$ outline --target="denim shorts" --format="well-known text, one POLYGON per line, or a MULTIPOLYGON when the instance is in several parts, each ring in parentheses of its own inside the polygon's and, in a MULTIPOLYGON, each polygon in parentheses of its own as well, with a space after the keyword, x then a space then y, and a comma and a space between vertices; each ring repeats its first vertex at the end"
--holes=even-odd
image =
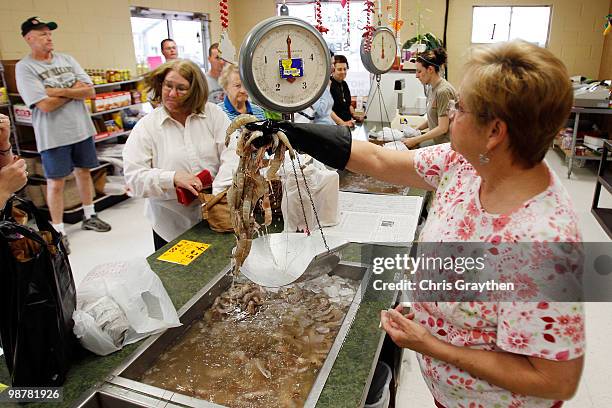
POLYGON ((74 168, 93 168, 99 166, 93 137, 89 137, 83 141, 68 145, 50 149, 40 152, 41 156, 45 177, 51 179, 63 178, 71 174, 74 168))

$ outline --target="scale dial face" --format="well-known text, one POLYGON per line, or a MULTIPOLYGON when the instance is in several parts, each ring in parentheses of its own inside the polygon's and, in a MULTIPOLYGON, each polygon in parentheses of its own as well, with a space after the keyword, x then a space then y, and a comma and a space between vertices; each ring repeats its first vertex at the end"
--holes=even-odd
POLYGON ((371 48, 369 52, 365 51, 365 39, 362 40, 361 49, 361 60, 367 70, 374 74, 379 75, 390 71, 394 63, 397 52, 397 48, 396 39, 392 31, 386 27, 380 27, 375 30, 372 36, 371 48))
POLYGON ((271 18, 260 23, 252 29, 242 44, 240 52, 240 73, 243 84, 256 103, 269 110, 284 113, 294 113, 311 105, 320 98, 328 84, 331 68, 331 62, 329 50, 320 33, 307 22, 293 17, 283 16, 271 18))

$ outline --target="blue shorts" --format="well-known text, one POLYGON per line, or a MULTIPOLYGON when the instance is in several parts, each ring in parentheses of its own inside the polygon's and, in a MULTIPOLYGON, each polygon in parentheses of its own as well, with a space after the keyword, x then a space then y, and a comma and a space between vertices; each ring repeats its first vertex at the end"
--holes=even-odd
POLYGON ((41 156, 45 177, 49 179, 56 179, 63 178, 71 174, 74 168, 93 168, 99 166, 94 141, 92 136, 82 141, 69 145, 59 147, 46 150, 41 152, 41 156))

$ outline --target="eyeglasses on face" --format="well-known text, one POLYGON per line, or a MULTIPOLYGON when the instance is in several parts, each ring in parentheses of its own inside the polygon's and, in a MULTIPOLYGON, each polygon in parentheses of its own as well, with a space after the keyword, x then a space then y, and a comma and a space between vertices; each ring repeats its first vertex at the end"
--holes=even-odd
POLYGON ((186 94, 189 90, 189 87, 188 87, 181 85, 176 85, 171 82, 167 81, 163 81, 162 86, 165 91, 170 92, 174 89, 177 94, 182 95, 186 94))
POLYGON ((484 117, 488 116, 485 114, 481 114, 468 111, 467 111, 461 106, 459 98, 458 100, 449 100, 449 104, 448 105, 449 109, 448 111, 448 115, 451 119, 456 116, 457 113, 464 114, 473 114, 477 116, 484 117))

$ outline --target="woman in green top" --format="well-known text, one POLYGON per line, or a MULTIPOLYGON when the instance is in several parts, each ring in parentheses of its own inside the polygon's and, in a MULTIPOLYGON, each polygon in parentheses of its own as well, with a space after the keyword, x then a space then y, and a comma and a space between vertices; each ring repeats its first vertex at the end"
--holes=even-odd
POLYGON ((446 51, 442 48, 426 51, 417 55, 416 60, 416 78, 420 80, 426 87, 427 104, 427 120, 417 127, 418 131, 428 129, 428 131, 419 136, 404 140, 404 144, 409 148, 413 148, 426 141, 433 140, 435 144, 445 143, 450 141, 449 134, 449 129, 450 121, 448 116, 449 106, 449 101, 457 99, 456 92, 452 85, 440 76, 440 67, 446 63, 447 57, 446 51))

